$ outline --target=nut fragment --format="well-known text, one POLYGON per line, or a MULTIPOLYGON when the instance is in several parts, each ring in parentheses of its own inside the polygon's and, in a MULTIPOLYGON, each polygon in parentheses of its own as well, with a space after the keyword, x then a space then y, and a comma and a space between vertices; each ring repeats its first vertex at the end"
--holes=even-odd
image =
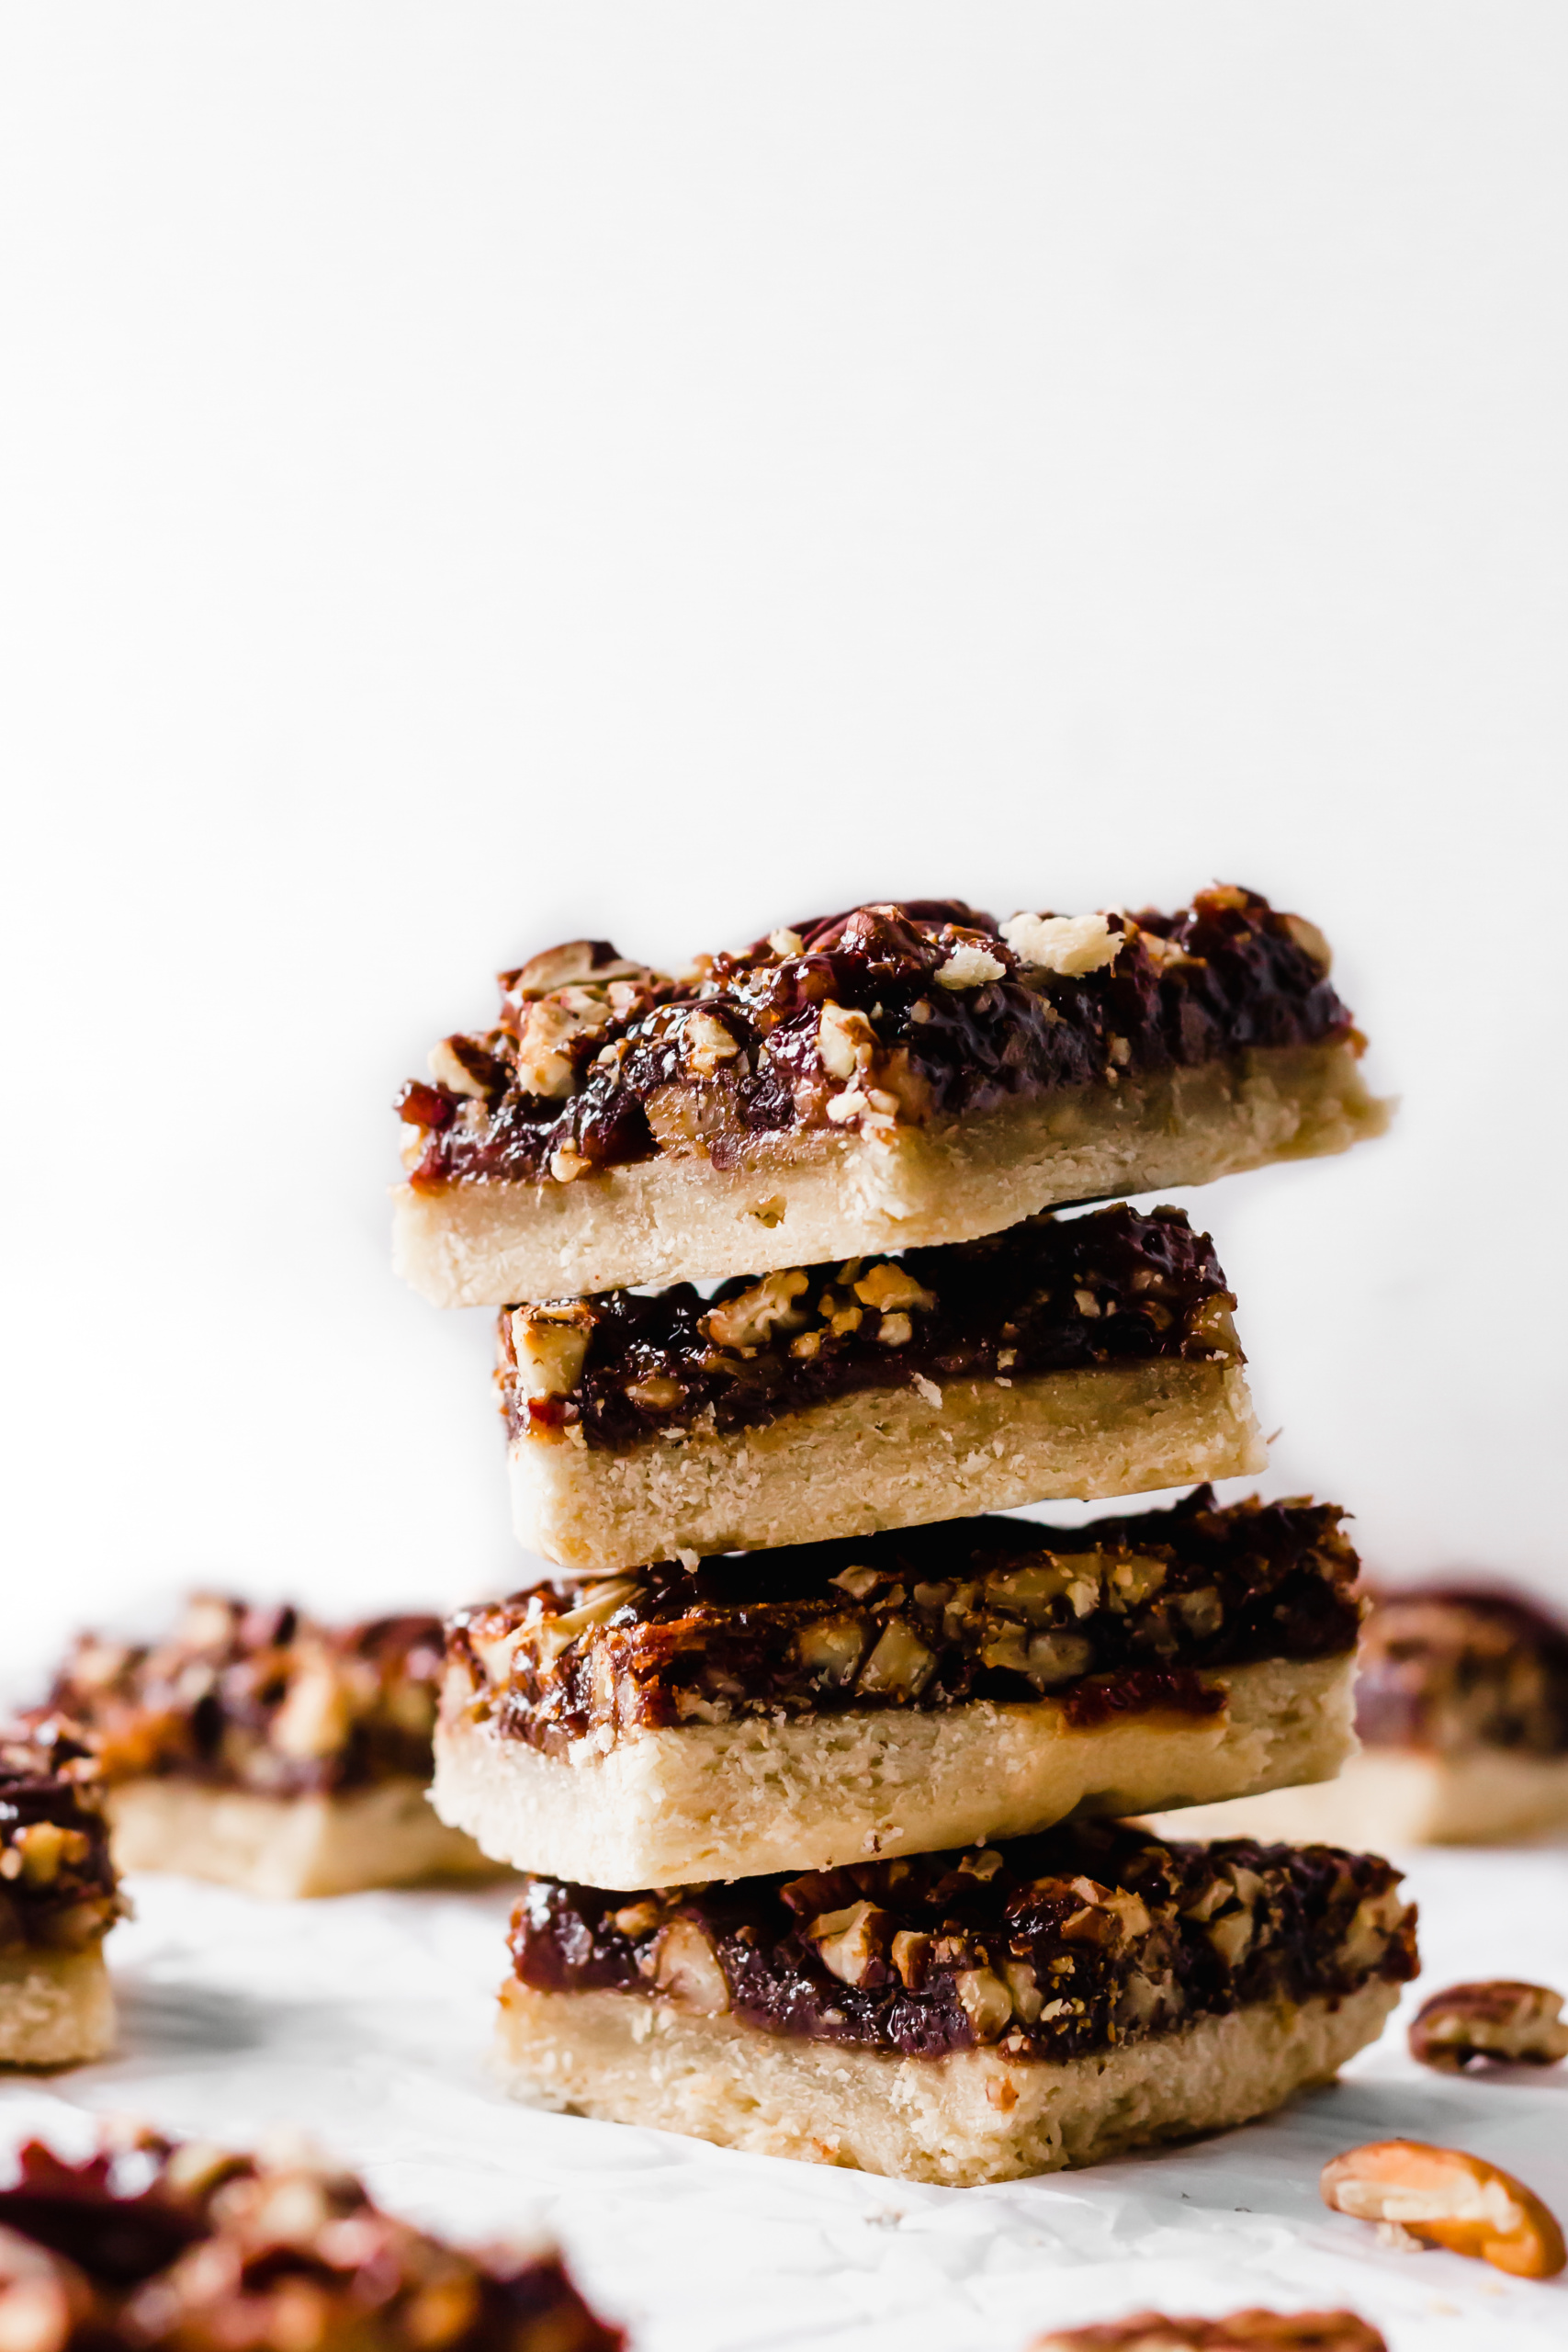
POLYGON ((1023 912, 1001 925, 1001 934, 1026 967, 1070 978, 1082 977, 1112 962, 1126 941, 1125 932, 1112 932, 1103 913, 1073 917, 1039 915, 1023 912))
POLYGON ((808 1939, 815 1943, 824 1965, 840 1982, 857 1988, 879 1970, 888 1914, 865 1900, 845 1909, 815 1918, 807 1931, 808 1939))
POLYGON ((1432 1996, 1422 2007, 1409 2030, 1408 2043, 1412 2057, 1433 2069, 1459 2073, 1473 2059, 1539 2065, 1554 2064, 1568 2055, 1568 2025, 1560 2018, 1563 1996, 1547 1987, 1511 1979, 1460 1984, 1432 1996))
POLYGON ((1512 2275, 1531 2278, 1554 2277, 1568 2262, 1562 2232, 1555 2219, 1529 2188, 1500 2168, 1468 2153, 1405 2139, 1363 2144, 1331 2160, 1320 2175, 1320 2191, 1326 2205, 1359 2220, 1397 2225, 1417 2238, 1486 2262, 1512 2275))
POLYGON ((344 1744, 353 1717, 351 1697, 343 1674, 331 1659, 324 1657, 310 1660, 294 1678, 270 1728, 271 1745, 282 1754, 297 1760, 310 1760, 333 1754, 344 1744))
POLYGON ((1007 967, 981 944, 962 942, 952 950, 947 959, 935 974, 936 981, 945 989, 955 991, 983 985, 1005 977, 1007 967))
POLYGON ((719 2015, 729 2007, 728 1986, 715 1949, 701 1927, 689 1917, 676 1917, 666 1926, 659 1939, 655 1981, 675 2005, 701 2015, 719 2015))
POLYGON ((501 977, 505 994, 516 1002, 540 996, 572 983, 592 981, 599 984, 636 978, 656 982, 660 976, 617 956, 607 943, 578 939, 541 952, 513 972, 501 977))
POLYGON ((854 1293, 863 1305, 884 1311, 932 1310, 937 1305, 936 1295, 918 1283, 903 1265, 896 1262, 880 1262, 852 1283, 854 1293))
POLYGON ((516 1309, 512 1316, 512 1336, 517 1368, 517 1388, 524 1397, 570 1396, 581 1377, 593 1328, 592 1311, 581 1302, 547 1302, 516 1309))
POLYGON ((530 1001, 520 1024, 516 1070, 518 1083, 525 1091, 557 1101, 570 1095, 577 1081, 573 1059, 564 1049, 574 1038, 604 1029, 611 1015, 602 993, 588 988, 568 987, 552 995, 530 1001))
POLYGON ((917 1697, 937 1665, 935 1655, 901 1618, 889 1619, 862 1674, 859 1686, 862 1691, 890 1694, 898 1697, 917 1697))
POLYGON ((581 1600, 573 1611, 545 1617, 527 1630, 541 1664, 547 1665, 569 1645, 597 1626, 607 1623, 621 1608, 637 1598, 640 1589, 634 1578, 619 1577, 585 1588, 581 1600))
POLYGON ((976 2042, 996 2041, 1006 2029, 1012 2016, 1012 1999, 1007 1985, 987 1967, 957 1972, 953 1984, 976 2042))
POLYGON ((777 1329, 795 1329, 807 1319, 794 1304, 808 1287, 808 1277, 801 1269, 791 1269, 771 1273, 730 1300, 713 1308, 705 1319, 708 1336, 719 1347, 739 1349, 764 1344, 777 1329))
POLYGON ((724 1062, 738 1057, 743 1049, 722 1022, 705 1009, 698 1008, 687 1016, 683 1033, 689 1066, 695 1076, 710 1078, 724 1062))
POLYGON ((460 1035, 444 1040, 430 1050, 427 1058, 432 1078, 453 1092, 467 1099, 484 1100, 488 1091, 482 1080, 470 1069, 456 1049, 468 1042, 460 1035))
POLYGON ((795 1636, 797 1655, 806 1672, 833 1685, 844 1683, 852 1679, 865 1647, 864 1627, 849 1617, 835 1617, 807 1623, 800 1628, 795 1636))
POLYGON ((825 1069, 836 1079, 848 1080, 870 1066, 876 1046, 875 1034, 864 1014, 829 1001, 821 1006, 818 1023, 818 1051, 825 1069))

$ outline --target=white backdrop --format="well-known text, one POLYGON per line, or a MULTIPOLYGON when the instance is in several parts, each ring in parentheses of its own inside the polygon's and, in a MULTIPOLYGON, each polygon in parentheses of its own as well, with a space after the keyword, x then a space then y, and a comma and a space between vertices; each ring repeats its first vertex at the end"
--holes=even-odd
POLYGON ((1479 1566, 1562 1588, 1562 1077, 1568 153, 1560 112, 1568 18, 1548 1, 1053 6, 1052 0, 661 0, 658 7, 531 0, 194 0, 11 7, 0 27, 1 495, 6 750, 4 1197, 8 1663, 195 1575, 353 1609, 515 1583, 483 1316, 439 1316, 392 1283, 385 1245, 395 1087, 438 1034, 487 1017, 497 967, 585 928, 661 959, 862 896, 960 892, 997 910, 1173 899, 1217 873, 1319 920, 1404 1116, 1386 1147, 1195 1195, 1238 1289, 1279 1488, 1342 1496, 1375 1563, 1396 1573, 1479 1566))

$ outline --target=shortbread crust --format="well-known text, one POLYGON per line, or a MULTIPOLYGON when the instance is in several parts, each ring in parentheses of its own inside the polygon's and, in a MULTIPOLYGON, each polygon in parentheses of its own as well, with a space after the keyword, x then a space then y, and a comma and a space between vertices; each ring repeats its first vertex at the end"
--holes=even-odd
POLYGON ((0 1952, 0 2066, 45 2067, 86 2063, 106 2055, 115 2039, 115 2012, 110 1981, 99 1942, 74 1951, 29 1946, 0 1952))
POLYGON ((557 2110, 675 2132, 736 2149, 962 2188, 1102 2162, 1136 2147, 1231 2127, 1274 2109, 1303 2089, 1328 2082, 1349 2057, 1376 2039, 1398 1998, 1398 1986, 1377 1980, 1345 1996, 1258 2004, 1165 2034, 1056 2064, 1012 2061, 995 2047, 956 2051, 940 2058, 908 2057, 771 2035, 728 2018, 689 2016, 613 1993, 545 1993, 510 1980, 502 1986, 495 2064, 512 2093, 557 2110))
POLYGON ((917 1389, 859 1393, 738 1433, 675 1432, 621 1454, 517 1441, 511 1450, 514 1532, 525 1547, 573 1571, 613 1570, 682 1554, 763 1549, 1003 1510, 1047 1499, 1089 1499, 1141 1493, 1261 1471, 1268 1459, 1240 1363, 1159 1361, 943 1389, 937 1402, 917 1389))
POLYGON ((1370 1095, 1350 1041, 1258 1048, 1135 1081, 1096 1082, 952 1121, 854 1130, 815 1127, 753 1138, 742 1161, 719 1169, 699 1142, 648 1160, 577 1172, 571 1182, 460 1181, 395 1191, 394 1266, 416 1290, 438 1306, 496 1305, 648 1283, 763 1273, 806 1261, 969 1240, 1012 1225, 1049 1206, 1196 1184, 1286 1159, 1337 1153, 1385 1131, 1393 1105, 1370 1095))
MULTIPOLYGON (((1330 1777, 1350 1751, 1350 1657, 1236 1666, 1199 1678, 1226 1703, 1212 1715, 1152 1709, 1079 1728, 1059 1699, 1010 1704, 978 1699, 939 1713, 863 1710, 776 1723, 764 1719, 649 1731, 604 1749, 591 1737, 550 1757, 458 1711, 438 1731, 433 1802, 442 1819, 468 1831, 486 1852, 516 1868, 603 1887, 667 1886, 838 1865, 1027 1834, 1075 1815, 1114 1816, 1330 1777)), ((1178 1814, 1168 1834, 1187 1835, 1178 1814)))
POLYGON ((362 1789, 275 1797, 167 1775, 123 1781, 111 1788, 107 1798, 117 1861, 122 1870, 174 1872, 206 1879, 271 1898, 313 1897, 450 1878, 494 1877, 495 1867, 465 1835, 444 1825, 432 1811, 422 1778, 391 1777, 362 1789))

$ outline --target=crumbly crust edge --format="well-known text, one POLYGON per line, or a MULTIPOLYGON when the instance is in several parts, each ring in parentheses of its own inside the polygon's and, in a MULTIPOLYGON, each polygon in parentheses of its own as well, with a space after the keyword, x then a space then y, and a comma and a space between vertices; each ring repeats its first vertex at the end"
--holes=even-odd
MULTIPOLYGON (((1351 1724, 1353 1653, 1324 1660, 1264 1662, 1206 1672, 1203 1683, 1228 1690, 1225 1712, 1198 1718, 1155 1712, 1084 1729, 1067 1726, 1060 1700, 1015 1704, 974 1701, 945 1711, 868 1710, 775 1724, 764 1718, 640 1732, 606 1752, 587 1737, 558 1759, 456 1711, 438 1729, 433 1803, 443 1820, 468 1831, 485 1850, 513 1867, 584 1884, 629 1889, 815 1869, 1027 1834, 1076 1813, 1121 1815, 1174 1803, 1329 1777, 1355 1748, 1351 1724)), ((1169 1834, 1191 1835, 1177 1814, 1169 1834)))
POLYGON ((1258 2005, 1061 2064, 1016 2062, 989 2048, 957 2051, 939 2059, 909 2058, 775 2036, 725 2018, 694 2017, 617 1993, 558 1994, 535 1991, 511 1979, 501 1989, 495 2069, 512 2093, 558 2110, 677 2132, 725 2146, 951 2186, 974 2186, 1104 2161, 1131 2148, 1232 2126, 1275 2109, 1302 2088, 1329 2080, 1348 2058, 1377 2037, 1398 1997, 1398 1986, 1377 1980, 1341 1998, 1258 2005))

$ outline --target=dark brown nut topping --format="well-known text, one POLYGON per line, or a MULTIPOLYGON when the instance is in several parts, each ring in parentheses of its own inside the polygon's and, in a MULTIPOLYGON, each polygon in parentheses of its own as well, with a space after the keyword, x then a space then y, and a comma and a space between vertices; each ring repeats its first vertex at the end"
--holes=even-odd
POLYGON ((1285 2314, 1256 2307, 1217 2318, 1172 2318, 1148 2311, 1118 2322, 1053 2332, 1037 2339, 1031 2352, 1388 2352, 1383 2336, 1348 2310, 1285 2314))
POLYGON ((1328 980, 1328 952, 1316 927, 1228 885, 1201 893, 1182 913, 1019 914, 1004 924, 957 901, 885 902, 778 929, 740 954, 704 956, 682 981, 622 958, 607 942, 570 942, 501 977, 502 1007, 493 1030, 448 1037, 431 1055, 432 1083, 410 1080, 398 1098, 413 1184, 430 1189, 453 1181, 562 1181, 670 1148, 704 1149, 722 1167, 788 1129, 840 1127, 872 1136, 903 1124, 983 1114, 1010 1102, 1093 1085, 1120 1088, 1249 1049, 1359 1041, 1328 980))
POLYGON ((865 1388, 910 1387, 940 1411, 945 1387, 1158 1359, 1242 1362, 1231 1315, 1235 1304, 1210 1241, 1173 1208, 1143 1216, 1121 1205, 1071 1217, 1043 1215, 976 1242, 788 1270, 725 1283, 710 1300, 686 1283, 649 1294, 621 1291, 505 1308, 498 1321, 498 1378, 508 1424, 517 1439, 616 1450, 681 1429, 737 1430, 865 1388))
POLYGON ((1331 2159, 1319 2180, 1323 2200, 1334 2210, 1490 2264, 1517 2277, 1544 2278, 1558 2275, 1568 2262, 1560 2225, 1533 2192, 1500 2168, 1469 2153, 1408 2140, 1367 2143, 1331 2159))
POLYGON ((58 1674, 48 1705, 72 1713, 89 1736, 107 1783, 164 1771, 274 1794, 361 1786, 389 1776, 428 1773, 444 1645, 438 1619, 415 1614, 333 1628, 313 1623, 291 1606, 253 1606, 239 1600, 204 1593, 192 1598, 175 1634, 155 1645, 114 1643, 94 1634, 81 1636, 58 1674))
POLYGON ((1490 2061, 1541 2066, 1554 2064, 1568 2055, 1568 2023, 1562 2020, 1562 1996, 1546 1987, 1509 1979, 1461 1984, 1428 1997, 1409 2028, 1408 2047, 1419 2063, 1438 2070, 1459 2073, 1474 2061, 1490 2061))
POLYGON ((1202 1670, 1261 1658, 1342 1657, 1355 1645, 1357 1561, 1333 1506, 1249 1501, 1221 1510, 1203 1487, 1172 1509, 1098 1521, 1074 1531, 998 1517, 955 1521, 860 1539, 709 1560, 694 1569, 654 1566, 589 1587, 551 1583, 458 1614, 448 1628, 447 1713, 472 1710, 502 1734, 558 1754, 575 1738, 776 1713, 821 1713, 866 1707, 943 1708, 976 1699, 1057 1698, 1077 1729, 1156 1709, 1192 1717, 1223 1703, 1202 1670))
POLYGON ((1396 1874, 1379 1858, 1230 1840, 1213 1847, 1166 1844, 1123 1826, 1084 1825, 974 1849, 715 1885, 615 1895, 541 1877, 527 1877, 510 1930, 515 1972, 524 1983, 548 1991, 609 1989, 750 2023, 767 2030, 918 2055, 996 2044, 1010 2057, 1058 2061, 1230 2010, 1247 2001, 1341 1996, 1371 1981, 1403 1982, 1415 1973, 1414 1913, 1398 1899, 1396 1874), (1355 1937, 1353 1924, 1374 1915, 1385 1923, 1375 1939, 1355 1937), (1245 1920, 1245 1934, 1215 1933, 1229 1919, 1245 1920))
POLYGON ((55 1713, 0 1734, 0 1955, 23 1946, 76 1951, 100 1939, 124 1911, 110 1856, 96 1759, 80 1725, 55 1713))

